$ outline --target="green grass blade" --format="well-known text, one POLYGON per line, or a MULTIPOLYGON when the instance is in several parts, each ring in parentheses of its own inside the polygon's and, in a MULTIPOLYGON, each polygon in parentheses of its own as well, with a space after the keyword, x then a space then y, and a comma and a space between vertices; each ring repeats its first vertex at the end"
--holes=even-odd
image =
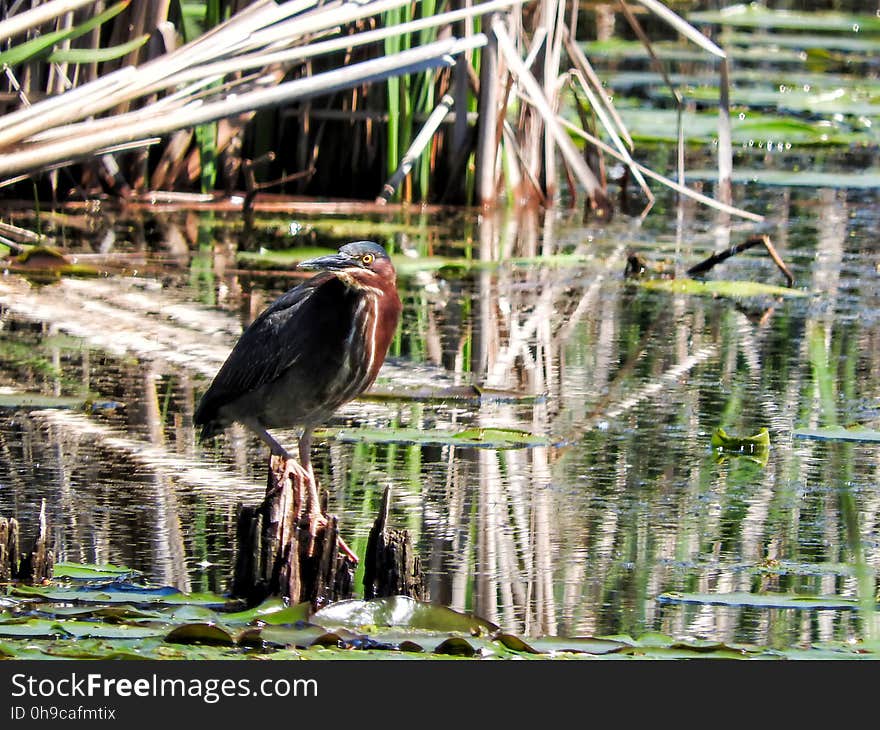
POLYGON ((86 49, 61 49, 51 52, 46 60, 56 63, 71 63, 75 64, 94 63, 100 63, 117 59, 126 55, 136 50, 145 44, 150 39, 150 34, 144 34, 128 42, 106 48, 86 49))
POLYGON ((132 0, 123 0, 99 14, 79 25, 69 29, 47 33, 31 40, 14 46, 7 51, 0 53, 0 68, 5 66, 12 67, 38 57, 45 53, 57 43, 65 40, 77 38, 91 31, 117 15, 128 7, 132 0))

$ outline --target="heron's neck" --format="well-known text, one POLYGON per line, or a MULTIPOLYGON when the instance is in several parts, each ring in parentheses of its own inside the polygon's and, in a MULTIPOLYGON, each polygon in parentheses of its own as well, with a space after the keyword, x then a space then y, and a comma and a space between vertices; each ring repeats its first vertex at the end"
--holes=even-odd
POLYGON ((358 276, 353 275, 347 272, 343 271, 336 273, 337 278, 347 287, 356 291, 371 294, 377 296, 381 296, 385 293, 382 288, 371 285, 371 282, 366 281, 358 276))

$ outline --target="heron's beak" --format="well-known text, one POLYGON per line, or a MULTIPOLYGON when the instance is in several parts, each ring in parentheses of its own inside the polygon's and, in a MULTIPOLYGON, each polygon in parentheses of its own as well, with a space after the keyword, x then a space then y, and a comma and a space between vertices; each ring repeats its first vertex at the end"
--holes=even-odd
POLYGON ((337 253, 334 254, 315 258, 300 262, 296 268, 303 270, 323 270, 336 271, 351 268, 352 264, 352 257, 337 253))

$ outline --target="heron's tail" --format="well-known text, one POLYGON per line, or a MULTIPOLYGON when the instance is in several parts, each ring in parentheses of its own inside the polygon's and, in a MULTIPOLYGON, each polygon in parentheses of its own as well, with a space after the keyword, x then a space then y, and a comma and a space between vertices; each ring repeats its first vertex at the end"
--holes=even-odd
POLYGON ((201 428, 198 440, 202 442, 212 440, 222 429, 221 425, 215 421, 211 421, 201 425, 201 428))
POLYGON ((204 398, 196 410, 194 416, 194 426, 201 426, 199 440, 203 442, 214 438, 224 427, 216 418, 216 410, 206 406, 204 398))

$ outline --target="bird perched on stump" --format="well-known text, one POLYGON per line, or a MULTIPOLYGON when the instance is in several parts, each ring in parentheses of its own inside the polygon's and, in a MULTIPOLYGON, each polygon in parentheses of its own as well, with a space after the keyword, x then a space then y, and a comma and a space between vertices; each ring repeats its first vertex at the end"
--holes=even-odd
POLYGON ((267 429, 300 427, 299 448, 300 463, 311 478, 310 448, 313 428, 327 420, 337 408, 361 394, 374 382, 394 335, 402 307, 396 286, 395 268, 385 250, 375 242, 359 241, 342 246, 337 253, 301 262, 297 268, 320 271, 315 276, 283 294, 255 319, 240 338, 199 403, 193 421, 202 427, 201 438, 205 440, 236 421, 252 430, 270 447, 272 454, 291 457, 267 429))

